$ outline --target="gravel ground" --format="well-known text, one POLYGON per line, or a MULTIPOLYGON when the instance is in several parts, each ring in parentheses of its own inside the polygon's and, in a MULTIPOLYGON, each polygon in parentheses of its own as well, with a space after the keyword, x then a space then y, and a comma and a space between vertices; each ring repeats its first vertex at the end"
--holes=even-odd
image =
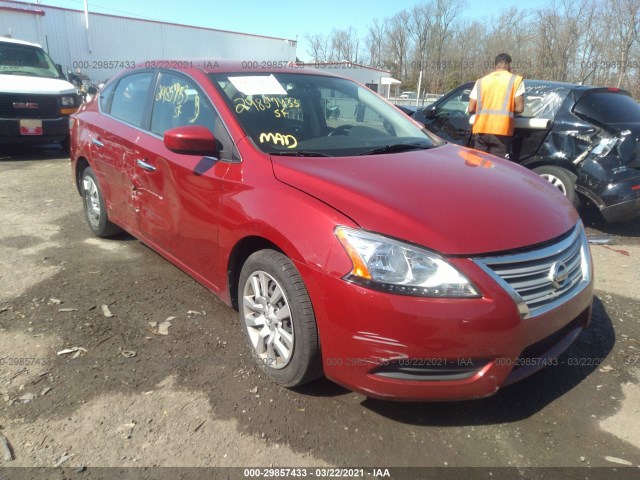
POLYGON ((305 466, 458 467, 619 467, 640 465, 639 391, 640 369, 640 221, 606 226, 593 211, 580 212, 591 235, 612 234, 610 245, 593 245, 597 293, 592 324, 562 358, 560 363, 483 401, 403 404, 367 399, 323 379, 296 391, 279 388, 260 375, 247 353, 236 312, 216 299, 210 292, 129 235, 105 241, 92 236, 84 220, 81 201, 72 184, 69 163, 57 150, 36 149, 17 154, 1 153, 0 180, 0 432, 10 444, 15 460, 0 459, 0 466, 54 466, 62 460, 65 467, 305 466), (159 335, 157 324, 173 316, 167 335, 159 335), (113 316, 105 316, 104 304, 113 316), (63 349, 75 351, 57 356, 63 349))

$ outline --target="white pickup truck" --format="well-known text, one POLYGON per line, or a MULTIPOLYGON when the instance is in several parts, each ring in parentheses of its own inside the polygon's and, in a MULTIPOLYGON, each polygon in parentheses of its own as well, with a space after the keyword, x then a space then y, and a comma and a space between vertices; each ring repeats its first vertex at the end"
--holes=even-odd
POLYGON ((60 68, 56 66, 40 45, 12 39, 0 37, 0 145, 34 143, 60 143, 64 149, 68 151, 69 141, 69 115, 76 112, 82 101, 73 85, 66 80, 60 68))

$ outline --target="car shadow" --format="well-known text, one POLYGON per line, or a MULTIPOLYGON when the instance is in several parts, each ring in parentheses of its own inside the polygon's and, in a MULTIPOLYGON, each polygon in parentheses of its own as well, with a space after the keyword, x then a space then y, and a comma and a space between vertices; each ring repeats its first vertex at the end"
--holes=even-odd
POLYGON ((407 424, 426 426, 467 426, 506 423, 515 422, 532 416, 585 380, 591 373, 601 366, 602 361, 611 351, 615 343, 615 331, 603 304, 599 299, 595 297, 593 309, 593 319, 591 325, 581 333, 577 340, 558 360, 558 366, 550 366, 523 380, 499 391, 496 395, 483 399, 459 402, 399 403, 367 398, 362 402, 363 406, 380 415, 407 424))
POLYGON ((637 218, 623 222, 609 223, 604 219, 597 208, 591 205, 581 205, 579 209, 580 216, 585 226, 589 229, 593 229, 606 234, 619 236, 640 238, 640 218, 637 218))
POLYGON ((0 161, 6 162, 11 161, 40 160, 47 160, 61 158, 69 159, 69 152, 61 147, 59 144, 43 144, 41 145, 10 145, 0 146, 0 161))
POLYGON ((298 394, 309 397, 324 397, 328 398, 341 396, 342 395, 346 395, 351 393, 351 391, 329 380, 325 377, 321 377, 321 378, 310 383, 290 389, 298 394))

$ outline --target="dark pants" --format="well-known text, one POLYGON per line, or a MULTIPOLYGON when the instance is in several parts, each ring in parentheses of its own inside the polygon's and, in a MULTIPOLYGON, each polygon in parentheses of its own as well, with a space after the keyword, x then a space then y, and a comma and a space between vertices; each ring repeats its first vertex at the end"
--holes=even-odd
POLYGON ((474 148, 481 151, 489 153, 496 156, 509 159, 512 155, 512 145, 513 137, 511 136, 496 135, 490 134, 476 134, 474 148))

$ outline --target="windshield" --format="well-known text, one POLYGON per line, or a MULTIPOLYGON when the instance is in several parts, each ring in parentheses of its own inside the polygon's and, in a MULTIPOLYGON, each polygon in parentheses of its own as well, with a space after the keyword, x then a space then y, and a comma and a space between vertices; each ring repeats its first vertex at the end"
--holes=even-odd
POLYGON ((45 51, 40 48, 27 45, 15 44, 11 44, 0 42, 0 74, 10 74, 27 75, 51 78, 60 78, 60 74, 55 65, 45 51))
POLYGON ((210 78, 223 96, 240 124, 259 149, 270 154, 321 156, 345 156, 372 153, 386 153, 385 147, 391 147, 394 152, 419 148, 430 148, 444 143, 425 131, 368 89, 346 79, 316 75, 292 73, 220 74, 210 74, 210 78))

